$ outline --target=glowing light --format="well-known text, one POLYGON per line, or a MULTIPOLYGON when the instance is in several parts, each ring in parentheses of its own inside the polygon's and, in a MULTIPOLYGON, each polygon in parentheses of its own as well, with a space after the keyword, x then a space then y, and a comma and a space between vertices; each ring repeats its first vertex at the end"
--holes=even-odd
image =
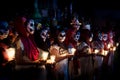
POLYGON ((49 53, 45 51, 43 51, 42 55, 42 59, 45 60, 49 57, 48 56, 49 53))
POLYGON ((116 46, 119 46, 119 43, 116 43, 116 46))
POLYGON ((95 49, 94 52, 96 54, 100 51, 97 49, 95 49))
POLYGON ((111 46, 111 45, 110 42, 107 46, 108 50, 111 46))
POLYGON ((74 55, 74 54, 76 50, 75 48, 70 48, 68 49, 69 53, 74 55))
POLYGON ((8 57, 8 61, 10 61, 14 59, 15 59, 15 48, 10 48, 6 49, 6 50, 8 57))
POLYGON ((115 45, 113 48, 113 51, 117 50, 116 49, 115 45))
POLYGON ((50 57, 51 63, 54 63, 55 61, 55 55, 51 55, 50 57))
POLYGON ((76 50, 75 48, 71 48, 72 54, 74 54, 76 50))
POLYGON ((104 50, 104 55, 105 57, 108 53, 108 51, 106 50, 104 50))
POLYGON ((55 57, 56 59, 55 55, 51 55, 49 60, 48 58, 46 62, 46 63, 51 64, 55 63, 55 57))

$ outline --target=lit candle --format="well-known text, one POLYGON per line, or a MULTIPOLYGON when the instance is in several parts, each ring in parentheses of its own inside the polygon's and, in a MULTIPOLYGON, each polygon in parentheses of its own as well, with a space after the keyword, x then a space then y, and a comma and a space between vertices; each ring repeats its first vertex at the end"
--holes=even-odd
POLYGON ((117 50, 116 49, 115 45, 114 47, 113 45, 113 51, 117 50))
POLYGON ((97 49, 95 49, 94 52, 96 54, 100 51, 97 49))
POLYGON ((74 54, 76 50, 75 48, 71 48, 72 54, 74 54))
POLYGON ((101 53, 102 53, 103 56, 104 54, 104 50, 103 48, 101 53))
POLYGON ((55 61, 55 55, 51 55, 50 57, 51 63, 54 63, 55 61))
POLYGON ((104 54, 105 56, 109 53, 108 52, 107 50, 104 50, 104 54))
POLYGON ((118 41, 116 44, 117 48, 119 45, 118 41))
POLYGON ((42 55, 42 59, 45 60, 48 58, 48 52, 44 51, 43 51, 42 55))
POLYGON ((110 42, 107 46, 107 47, 109 50, 111 46, 110 42))
POLYGON ((14 59, 15 57, 15 48, 10 48, 6 49, 6 50, 8 57, 8 61, 10 61, 14 59))
POLYGON ((88 53, 91 54, 92 52, 92 48, 88 48, 88 53))
POLYGON ((110 48, 110 51, 115 51, 116 49, 116 47, 114 46, 110 48))
POLYGON ((69 53, 74 55, 74 54, 76 50, 75 48, 69 48, 68 51, 69 53))

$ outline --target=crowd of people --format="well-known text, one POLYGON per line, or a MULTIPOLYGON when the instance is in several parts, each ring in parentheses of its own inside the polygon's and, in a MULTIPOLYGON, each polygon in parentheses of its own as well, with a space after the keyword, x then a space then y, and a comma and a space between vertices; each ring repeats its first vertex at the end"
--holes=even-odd
MULTIPOLYGON (((6 80, 6 74, 7 76, 7 80, 20 79, 24 79, 22 78, 15 78, 15 75, 21 75, 17 73, 18 66, 22 64, 22 67, 27 66, 27 64, 31 64, 28 66, 37 66, 34 68, 40 68, 39 73, 36 74, 39 76, 39 80, 103 80, 107 80, 111 78, 113 74, 112 73, 114 70, 114 59, 115 54, 119 54, 115 51, 117 50, 119 44, 119 40, 116 40, 116 32, 111 28, 107 30, 105 29, 92 30, 91 22, 83 20, 80 21, 78 15, 74 15, 69 19, 71 20, 59 23, 56 18, 50 19, 51 21, 47 22, 48 24, 36 21, 37 20, 30 18, 25 17, 27 16, 17 16, 13 21, 1 20, 0 23, 0 79, 6 80), (67 22, 69 23, 64 23, 67 22)), ((34 78, 30 77, 37 73, 29 72, 29 74, 34 74, 29 76, 25 75, 33 80, 37 80, 35 75, 34 78)), ((25 76, 24 72, 23 71, 24 76, 25 76)))

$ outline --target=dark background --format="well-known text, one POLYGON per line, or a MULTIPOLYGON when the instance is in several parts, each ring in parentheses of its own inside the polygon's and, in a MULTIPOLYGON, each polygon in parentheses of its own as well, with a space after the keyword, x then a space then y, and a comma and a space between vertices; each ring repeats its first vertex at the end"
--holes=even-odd
MULTIPOLYGON (((69 5, 72 1, 73 5, 73 11, 76 12, 81 15, 86 16, 96 16, 97 14, 97 17, 101 17, 99 16, 103 17, 103 15, 108 15, 112 16, 111 15, 116 18, 120 18, 119 14, 120 12, 120 3, 119 1, 111 0, 106 0, 108 1, 104 0, 56 0, 57 3, 55 4, 59 7, 57 8, 60 8, 62 11, 66 6, 69 7, 69 5)), ((0 3, 0 15, 1 19, 3 17, 13 17, 18 14, 26 14, 30 15, 33 14, 34 9, 33 2, 34 4, 34 0, 1 0, 0 3)), ((52 5, 54 0, 38 0, 38 4, 40 8, 46 8, 44 7, 53 8, 51 7, 52 5)))

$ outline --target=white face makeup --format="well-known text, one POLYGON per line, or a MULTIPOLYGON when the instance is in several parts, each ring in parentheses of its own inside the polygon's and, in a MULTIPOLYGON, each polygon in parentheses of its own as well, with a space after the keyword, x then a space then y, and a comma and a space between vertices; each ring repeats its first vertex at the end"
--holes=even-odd
POLYGON ((103 41, 102 40, 102 33, 99 33, 98 36, 99 40, 103 41))
POLYGON ((103 34, 103 41, 106 41, 108 38, 108 34, 103 34))
POLYGON ((34 20, 30 19, 32 20, 29 20, 28 24, 27 22, 27 29, 30 34, 34 34, 35 28, 34 24, 34 20))
POLYGON ((115 34, 111 31, 110 33, 109 31, 109 37, 112 39, 114 35, 115 34))
POLYGON ((80 32, 77 32, 74 37, 74 39, 77 43, 80 38, 80 32))
POLYGON ((9 30, 5 31, 4 30, 0 30, 0 40, 7 38, 9 33, 9 30))
POLYGON ((8 34, 9 34, 8 23, 6 21, 2 21, 1 23, 0 21, 0 40, 7 38, 8 34))
POLYGON ((77 29, 78 31, 80 27, 80 24, 78 20, 75 20, 74 25, 73 23, 73 27, 77 29))
POLYGON ((40 34, 41 38, 45 41, 48 36, 48 30, 47 29, 43 29, 40 34))
POLYGON ((61 43, 62 42, 65 40, 66 36, 66 35, 65 31, 63 31, 59 33, 58 35, 58 39, 61 43))

